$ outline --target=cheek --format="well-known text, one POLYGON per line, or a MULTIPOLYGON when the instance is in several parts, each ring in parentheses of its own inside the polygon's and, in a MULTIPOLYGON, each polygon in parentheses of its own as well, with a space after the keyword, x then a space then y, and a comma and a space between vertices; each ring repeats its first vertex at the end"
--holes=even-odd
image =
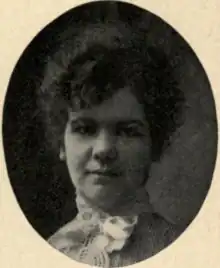
POLYGON ((149 164, 151 160, 150 158, 151 152, 151 144, 149 140, 133 140, 128 143, 121 148, 121 160, 125 169, 129 172, 141 173, 149 164))
POLYGON ((76 136, 67 133, 65 136, 65 144, 66 160, 69 171, 71 176, 72 176, 74 172, 79 173, 84 167, 87 162, 89 157, 90 157, 91 149, 90 142, 85 141, 80 139, 76 136))

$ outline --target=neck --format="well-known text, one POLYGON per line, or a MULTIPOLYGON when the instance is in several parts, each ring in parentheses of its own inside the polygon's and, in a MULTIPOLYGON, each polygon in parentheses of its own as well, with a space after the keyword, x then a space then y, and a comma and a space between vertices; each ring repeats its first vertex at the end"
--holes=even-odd
POLYGON ((149 197, 148 194, 144 188, 142 188, 137 191, 135 195, 131 196, 127 196, 118 204, 112 207, 106 208, 104 208, 94 203, 81 193, 79 192, 76 193, 76 201, 77 207, 79 212, 82 211, 88 210, 111 216, 137 216, 143 213, 153 213, 153 208, 149 201, 149 197))

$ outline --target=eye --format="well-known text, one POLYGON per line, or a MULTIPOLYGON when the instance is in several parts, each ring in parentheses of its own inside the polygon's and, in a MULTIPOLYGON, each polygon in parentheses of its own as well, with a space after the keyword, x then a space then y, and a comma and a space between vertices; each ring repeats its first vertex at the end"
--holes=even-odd
POLYGON ((97 129, 96 125, 92 123, 76 122, 72 122, 71 126, 71 130, 73 134, 74 133, 84 136, 91 136, 96 134, 97 130, 97 129))
POLYGON ((125 126, 121 127, 118 129, 116 134, 119 136, 126 137, 138 137, 143 136, 143 134, 138 126, 134 125, 135 126, 131 125, 127 125, 129 126, 125 126))

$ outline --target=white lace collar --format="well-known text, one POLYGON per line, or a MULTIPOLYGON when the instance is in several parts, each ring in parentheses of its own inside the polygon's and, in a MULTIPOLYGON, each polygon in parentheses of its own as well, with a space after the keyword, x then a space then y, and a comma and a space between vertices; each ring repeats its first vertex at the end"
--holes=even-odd
POLYGON ((82 197, 78 193, 76 200, 77 206, 79 211, 76 220, 80 222, 82 227, 83 231, 88 234, 88 238, 83 248, 80 250, 78 258, 79 261, 92 265, 98 266, 109 267, 109 258, 108 254, 112 253, 114 251, 120 251, 125 246, 135 227, 138 221, 138 216, 111 216, 97 209, 91 208, 82 197))

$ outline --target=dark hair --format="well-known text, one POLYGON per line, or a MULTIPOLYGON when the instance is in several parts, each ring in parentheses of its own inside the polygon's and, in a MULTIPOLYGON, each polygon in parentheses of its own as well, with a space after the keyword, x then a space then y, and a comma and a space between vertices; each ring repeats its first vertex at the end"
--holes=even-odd
POLYGON ((69 107, 75 109, 87 108, 92 105, 96 105, 109 98, 118 90, 128 86, 136 97, 139 103, 143 105, 146 118, 150 126, 150 132, 152 140, 152 160, 157 161, 163 151, 169 143, 169 138, 181 122, 181 112, 184 99, 184 94, 179 88, 172 68, 166 55, 160 50, 154 47, 146 47, 139 48, 135 46, 115 48, 110 48, 103 45, 93 45, 84 52, 71 58, 71 54, 66 51, 66 61, 68 58, 68 63, 64 69, 61 62, 65 62, 65 50, 61 49, 59 53, 56 53, 57 60, 62 53, 62 61, 59 63, 52 58, 49 68, 52 69, 47 74, 49 77, 50 82, 48 86, 42 86, 40 93, 40 100, 45 116, 46 129, 50 135, 50 139, 55 147, 60 146, 67 120, 67 112, 69 107))

